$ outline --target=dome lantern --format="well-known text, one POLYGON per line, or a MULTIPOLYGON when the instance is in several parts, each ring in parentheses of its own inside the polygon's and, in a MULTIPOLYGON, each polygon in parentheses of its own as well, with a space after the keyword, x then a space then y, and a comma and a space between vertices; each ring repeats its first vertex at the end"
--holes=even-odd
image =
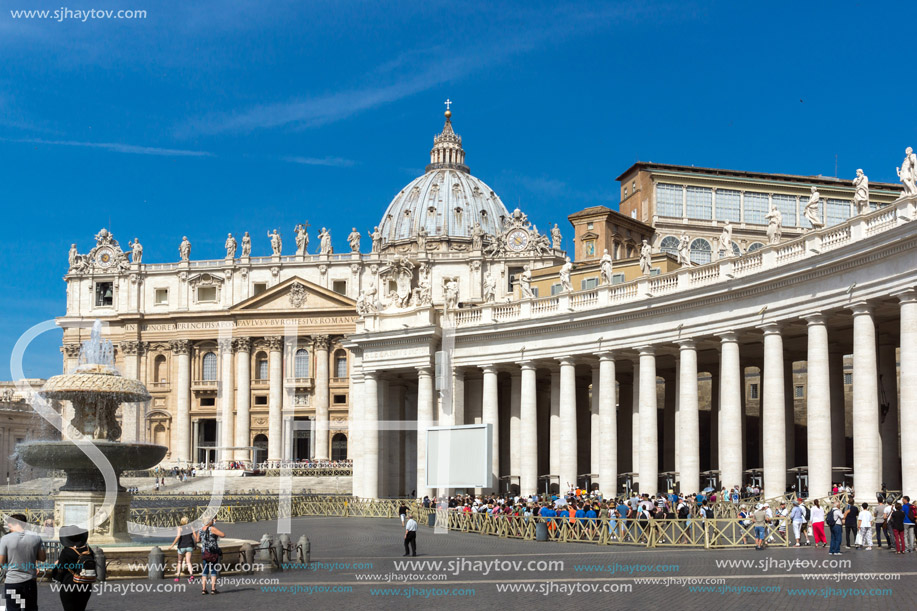
POLYGON ((465 153, 463 149, 461 136, 457 135, 452 128, 451 119, 452 114, 449 108, 452 102, 447 99, 446 106, 444 128, 440 134, 434 137, 434 145, 430 153, 430 164, 426 166, 425 172, 438 169, 452 169, 469 174, 469 169, 464 163, 465 153))

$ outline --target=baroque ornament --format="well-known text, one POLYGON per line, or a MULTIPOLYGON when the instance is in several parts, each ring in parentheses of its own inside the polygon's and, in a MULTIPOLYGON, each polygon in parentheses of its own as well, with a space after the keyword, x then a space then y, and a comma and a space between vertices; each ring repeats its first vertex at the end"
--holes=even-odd
POLYGON ((304 285, 297 282, 292 285, 289 294, 289 300, 291 305, 296 308, 301 308, 306 304, 308 294, 304 285))

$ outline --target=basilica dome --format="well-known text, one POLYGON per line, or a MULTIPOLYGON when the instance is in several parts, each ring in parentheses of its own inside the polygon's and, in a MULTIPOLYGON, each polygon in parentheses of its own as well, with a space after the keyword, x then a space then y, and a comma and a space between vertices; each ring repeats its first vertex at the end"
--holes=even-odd
POLYGON ((417 238, 422 227, 428 238, 471 238, 475 222, 479 222, 485 234, 498 234, 502 231, 503 221, 511 215, 493 190, 481 180, 471 175, 464 161, 461 137, 453 132, 451 121, 451 112, 447 111, 445 125, 441 134, 435 137, 430 162, 425 173, 408 184, 394 198, 387 208, 379 226, 383 240, 388 243, 417 238))

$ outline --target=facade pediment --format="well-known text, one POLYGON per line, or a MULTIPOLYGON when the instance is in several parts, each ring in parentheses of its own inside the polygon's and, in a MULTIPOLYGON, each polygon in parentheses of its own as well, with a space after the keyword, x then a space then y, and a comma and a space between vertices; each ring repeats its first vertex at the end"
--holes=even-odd
POLYGON ((298 277, 288 279, 260 294, 245 300, 231 307, 230 312, 258 312, 312 310, 355 309, 356 302, 347 297, 298 277))

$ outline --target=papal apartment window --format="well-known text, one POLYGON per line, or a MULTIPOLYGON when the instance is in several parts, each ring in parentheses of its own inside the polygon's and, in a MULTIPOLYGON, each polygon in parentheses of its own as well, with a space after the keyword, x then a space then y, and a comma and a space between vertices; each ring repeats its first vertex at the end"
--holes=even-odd
POLYGON ((113 282, 97 282, 95 285, 95 303, 96 307, 109 307, 113 306, 113 282))
POLYGON ((625 274, 623 273, 614 273, 612 276, 612 285, 621 284, 625 282, 625 274))
POLYGON ((155 305, 168 305, 168 289, 164 288, 155 289, 154 300, 155 305))
POLYGON ((656 184, 656 194, 657 212, 659 216, 681 218, 683 213, 683 189, 680 185, 656 184))
POLYGON ((769 210, 769 199, 767 193, 746 192, 744 198, 744 209, 745 207, 744 218, 746 223, 755 224, 766 225, 765 216, 769 210))
POLYGON ((217 291, 216 287, 211 287, 202 286, 197 288, 197 302, 217 302, 217 291))
POLYGON ((254 283, 253 288, 253 297, 263 293, 267 290, 267 283, 254 283))
POLYGON ((698 187, 687 187, 686 193, 687 211, 687 217, 693 219, 708 220, 712 218, 712 190, 708 188, 698 187))
POLYGON ((773 202, 781 212, 782 227, 794 227, 798 225, 797 221, 796 198, 793 196, 775 194, 771 197, 773 202))
POLYGON ((757 383, 753 383, 749 385, 749 395, 751 399, 758 399, 758 385, 757 383))
POLYGON ((588 290, 594 288, 598 286, 598 278, 586 278, 581 281, 581 290, 588 290))
POLYGON ((558 283, 556 284, 552 284, 551 289, 551 294, 552 296, 558 294, 562 292, 562 284, 558 283))
POLYGON ((717 220, 724 221, 728 220, 731 222, 740 222, 741 218, 741 192, 733 190, 719 189, 716 194, 716 214, 717 220))
POLYGON ((826 217, 826 226, 832 226, 841 223, 850 218, 852 202, 845 200, 829 199, 821 205, 825 207, 826 217))
POLYGON ((337 293, 342 295, 346 295, 347 285, 346 280, 334 280, 332 286, 332 290, 337 293))

